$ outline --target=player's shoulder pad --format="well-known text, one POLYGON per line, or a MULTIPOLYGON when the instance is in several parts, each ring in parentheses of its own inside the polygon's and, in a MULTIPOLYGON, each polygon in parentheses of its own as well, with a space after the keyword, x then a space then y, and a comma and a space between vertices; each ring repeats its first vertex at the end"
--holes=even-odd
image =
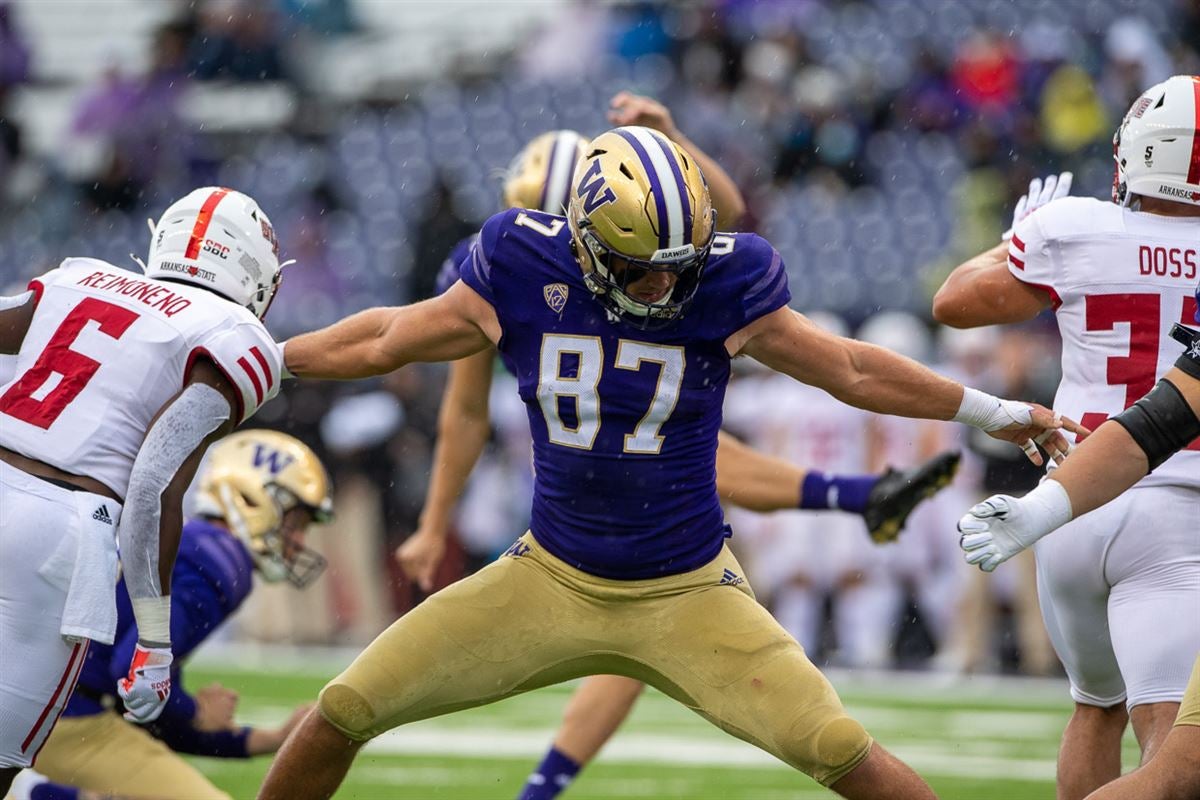
POLYGON ((512 278, 529 277, 528 265, 540 258, 553 259, 556 240, 570 235, 565 218, 529 209, 513 208, 494 215, 485 222, 468 258, 462 264, 460 278, 494 306, 495 300, 493 282, 500 274, 512 278))
POLYGON ((787 304, 790 300, 787 278, 786 267, 780 254, 766 239, 754 233, 718 233, 714 239, 712 257, 720 286, 736 291, 741 298, 746 324, 787 304))
POLYGON ((1022 237, 1026 241, 1049 242, 1067 237, 1113 228, 1121 224, 1121 208, 1112 202, 1088 197, 1066 196, 1053 201, 1037 209, 1017 225, 1015 231, 1017 235, 1026 234, 1022 237))
POLYGON ((259 320, 247 310, 230 303, 230 315, 213 327, 198 336, 191 344, 188 367, 199 357, 208 357, 236 389, 239 402, 235 411, 238 424, 249 418, 267 401, 278 393, 282 378, 282 350, 259 320))

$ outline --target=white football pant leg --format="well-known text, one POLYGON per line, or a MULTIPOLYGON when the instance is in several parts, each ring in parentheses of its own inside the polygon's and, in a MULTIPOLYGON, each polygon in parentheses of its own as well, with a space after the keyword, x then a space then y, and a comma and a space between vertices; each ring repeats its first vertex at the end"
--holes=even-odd
POLYGON ((1113 645, 1127 689, 1129 706, 1182 700, 1200 644, 1200 516, 1200 488, 1148 487, 1127 492, 1131 509, 1127 523, 1116 536, 1108 554, 1106 574, 1113 586, 1109 602, 1109 622, 1113 645))
POLYGON ((77 507, 71 493, 0 462, 0 767, 29 766, 55 724, 72 690, 86 654, 86 644, 68 644, 59 633, 68 587, 55 585, 38 574, 64 539, 74 542, 74 536, 64 536, 79 526, 77 507))

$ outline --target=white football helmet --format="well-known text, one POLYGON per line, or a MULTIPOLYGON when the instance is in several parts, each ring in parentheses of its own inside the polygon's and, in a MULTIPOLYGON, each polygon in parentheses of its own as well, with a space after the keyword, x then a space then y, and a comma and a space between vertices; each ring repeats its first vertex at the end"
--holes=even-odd
POLYGON ((148 277, 182 282, 208 289, 248 309, 260 319, 264 316, 279 285, 281 267, 276 236, 269 219, 252 198, 239 192, 219 187, 204 187, 190 193, 170 206, 153 228, 146 273, 148 277))
POLYGON ((1126 206, 1133 195, 1159 198, 1176 202, 1200 205, 1200 76, 1176 75, 1144 92, 1132 105, 1113 138, 1115 167, 1112 195, 1114 202, 1126 206))

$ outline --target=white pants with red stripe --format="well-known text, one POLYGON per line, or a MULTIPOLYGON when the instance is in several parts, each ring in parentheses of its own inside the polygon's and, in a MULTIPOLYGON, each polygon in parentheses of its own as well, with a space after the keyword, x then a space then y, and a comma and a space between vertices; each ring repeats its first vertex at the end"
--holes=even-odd
POLYGON ((83 492, 73 492, 27 474, 0 461, 0 767, 29 767, 53 728, 74 687, 87 650, 87 640, 77 643, 65 640, 60 631, 69 582, 48 579, 41 574, 65 536, 75 537, 86 524, 82 517, 103 502, 112 513, 120 508, 112 500, 83 492))

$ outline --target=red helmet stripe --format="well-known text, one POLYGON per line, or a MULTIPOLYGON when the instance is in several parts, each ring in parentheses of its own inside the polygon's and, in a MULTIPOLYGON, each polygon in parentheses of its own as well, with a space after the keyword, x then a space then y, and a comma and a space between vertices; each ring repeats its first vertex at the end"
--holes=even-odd
POLYGON ((202 205, 195 222, 192 233, 185 252, 185 257, 191 259, 197 258, 215 209, 221 199, 229 193, 229 189, 222 188, 212 192, 202 205))
POLYGON ((1200 183, 1200 76, 1194 76, 1193 81, 1194 97, 1194 109, 1195 119, 1190 162, 1187 178, 1187 183, 1194 184, 1200 183))

